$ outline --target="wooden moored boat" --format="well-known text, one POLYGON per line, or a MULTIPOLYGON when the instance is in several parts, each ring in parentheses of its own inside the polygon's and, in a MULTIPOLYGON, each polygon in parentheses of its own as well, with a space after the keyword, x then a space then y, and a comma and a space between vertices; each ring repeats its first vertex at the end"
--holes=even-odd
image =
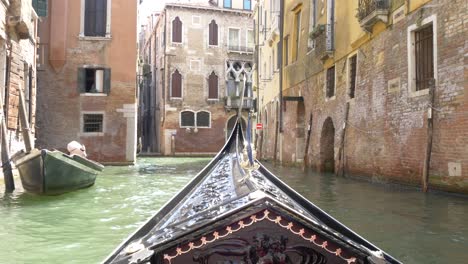
POLYGON ((249 146, 245 147, 239 123, 227 143, 214 159, 186 186, 139 229, 119 246, 104 262, 126 264, 134 263, 181 264, 197 263, 201 264, 214 263, 218 264, 231 263, 275 264, 290 263, 328 264, 333 263, 401 263, 349 229, 300 195, 276 177, 257 161, 245 167, 249 153, 245 151, 249 146))
POLYGON ((98 163, 76 155, 71 156, 56 150, 55 151, 32 149, 29 153, 21 155, 15 159, 15 163, 20 175, 23 187, 26 191, 39 194, 56 195, 79 189, 88 187, 93 185, 97 176, 105 167, 98 163))

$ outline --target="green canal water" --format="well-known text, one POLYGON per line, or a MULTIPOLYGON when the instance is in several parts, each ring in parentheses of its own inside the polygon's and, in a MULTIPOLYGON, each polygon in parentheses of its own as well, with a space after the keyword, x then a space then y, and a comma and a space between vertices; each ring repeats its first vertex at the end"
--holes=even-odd
MULTIPOLYGON (((99 263, 124 239, 152 215, 206 165, 209 159, 197 158, 141 158, 135 166, 121 167, 107 167, 94 186, 90 188, 59 196, 44 197, 23 193, 19 190, 8 196, 0 192, 0 263, 74 263, 78 264, 99 263)), ((468 198, 439 193, 422 194, 418 190, 399 186, 375 184, 310 172, 305 174, 300 169, 275 167, 268 165, 270 169, 292 187, 339 220, 366 238, 405 263, 468 263, 468 198)))

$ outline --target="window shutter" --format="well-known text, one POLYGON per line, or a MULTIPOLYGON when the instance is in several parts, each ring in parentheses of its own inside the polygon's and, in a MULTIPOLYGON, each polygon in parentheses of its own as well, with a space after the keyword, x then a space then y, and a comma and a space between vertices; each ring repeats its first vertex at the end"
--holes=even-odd
POLYGON ((107 0, 96 0, 96 6, 95 21, 96 19, 95 30, 96 36, 106 36, 106 30, 107 10, 107 0))
POLYGON ((210 113, 205 111, 199 111, 201 112, 197 112, 197 127, 210 127, 210 113))
POLYGON ((85 36, 94 36, 96 35, 95 28, 96 19, 95 15, 96 13, 96 9, 95 0, 86 0, 85 3, 85 32, 85 36))
POLYGON ((182 41, 182 23, 179 18, 180 17, 176 17, 172 23, 172 42, 181 43, 182 41))
POLYGON ((218 99, 218 77, 213 71, 209 77, 209 93, 208 98, 211 99, 218 99))
POLYGON ((77 80, 78 92, 81 93, 85 93, 86 91, 86 69, 84 68, 78 68, 78 75, 77 80))
POLYGON ((104 70, 104 87, 103 92, 107 94, 110 94, 111 86, 111 69, 107 68, 105 69, 104 70))
POLYGON ((212 45, 218 45, 218 27, 215 21, 216 20, 212 20, 209 26, 209 44, 212 45))
POLYGON ((182 97, 181 90, 181 75, 177 69, 172 75, 172 82, 171 97, 180 98, 182 97))
POLYGON ((36 12, 39 17, 46 17, 47 15, 47 9, 48 11, 47 4, 47 0, 33 0, 32 2, 33 8, 34 8, 36 12))

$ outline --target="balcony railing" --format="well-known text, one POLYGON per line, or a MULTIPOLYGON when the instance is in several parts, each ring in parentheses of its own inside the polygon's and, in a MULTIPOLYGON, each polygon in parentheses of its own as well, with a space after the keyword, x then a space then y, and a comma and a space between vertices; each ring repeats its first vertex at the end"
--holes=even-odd
POLYGON ((359 3, 357 17, 360 23, 361 27, 370 32, 373 26, 379 21, 386 23, 388 22, 388 18, 389 12, 391 6, 390 4, 391 0, 359 0, 359 3))
MULTIPOLYGON (((238 96, 227 96, 225 100, 225 107, 229 109, 239 109, 241 106, 241 98, 238 96)), ((247 98, 244 97, 242 108, 247 110, 255 108, 255 99, 251 97, 247 97, 247 98)))
POLYGON ((229 52, 244 53, 253 53, 254 51, 254 47, 252 46, 246 46, 232 45, 228 45, 228 50, 229 52))
POLYGON ((325 60, 333 56, 334 48, 334 28, 333 24, 328 24, 324 25, 319 25, 318 27, 325 29, 324 30, 317 31, 314 39, 315 41, 315 52, 316 56, 320 58, 321 60, 325 60))

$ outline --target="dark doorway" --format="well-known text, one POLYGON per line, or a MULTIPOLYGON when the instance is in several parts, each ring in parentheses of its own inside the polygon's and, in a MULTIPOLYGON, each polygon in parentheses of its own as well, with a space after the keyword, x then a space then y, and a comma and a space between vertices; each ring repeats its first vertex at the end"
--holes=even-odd
MULTIPOLYGON (((228 139, 231 134, 234 127, 237 119, 237 115, 234 115, 229 119, 227 123, 226 136, 226 140, 228 139)), ((246 124, 245 119, 241 118, 241 123, 243 130, 245 136, 246 124)))
POLYGON ((320 143, 320 170, 323 172, 329 172, 334 173, 335 171, 334 148, 334 144, 335 130, 332 119, 329 116, 325 121, 322 129, 320 143))

